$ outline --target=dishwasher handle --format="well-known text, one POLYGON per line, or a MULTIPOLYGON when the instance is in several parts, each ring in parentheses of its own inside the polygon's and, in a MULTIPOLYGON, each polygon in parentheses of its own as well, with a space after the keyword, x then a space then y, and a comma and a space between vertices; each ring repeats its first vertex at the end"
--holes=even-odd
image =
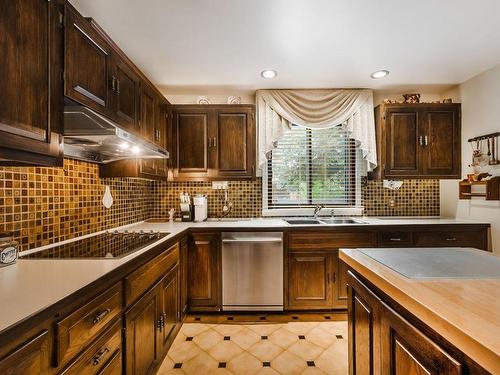
POLYGON ((227 238, 222 240, 223 243, 281 243, 283 239, 279 238, 227 238))

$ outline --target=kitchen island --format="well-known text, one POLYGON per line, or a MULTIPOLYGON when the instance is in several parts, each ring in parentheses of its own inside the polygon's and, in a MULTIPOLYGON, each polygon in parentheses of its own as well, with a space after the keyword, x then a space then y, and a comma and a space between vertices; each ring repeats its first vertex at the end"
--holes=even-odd
POLYGON ((430 249, 379 248, 375 249, 341 249, 339 257, 347 266, 349 333, 349 363, 352 373, 402 373, 410 374, 431 373, 450 374, 473 373, 500 373, 500 257, 479 250, 462 248, 430 249))

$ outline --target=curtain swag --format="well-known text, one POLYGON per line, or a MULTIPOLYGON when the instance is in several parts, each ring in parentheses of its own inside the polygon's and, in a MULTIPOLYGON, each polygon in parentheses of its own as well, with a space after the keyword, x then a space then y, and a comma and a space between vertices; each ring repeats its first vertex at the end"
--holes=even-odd
POLYGON ((258 118, 259 146, 259 165, 262 166, 267 160, 272 150, 277 147, 277 143, 287 130, 294 124, 313 129, 322 129, 337 126, 344 126, 361 150, 369 171, 373 170, 377 165, 374 113, 373 106, 373 94, 371 90, 363 89, 315 89, 311 90, 257 90, 256 95, 258 118))

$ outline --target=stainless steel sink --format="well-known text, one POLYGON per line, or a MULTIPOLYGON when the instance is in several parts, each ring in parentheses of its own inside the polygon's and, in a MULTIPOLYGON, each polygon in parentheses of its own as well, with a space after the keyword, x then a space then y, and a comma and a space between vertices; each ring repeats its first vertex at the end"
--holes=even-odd
POLYGON ((322 223, 327 224, 366 224, 365 222, 356 220, 351 218, 333 218, 329 219, 319 219, 322 223))
POLYGON ((286 222, 292 225, 310 225, 310 224, 314 225, 318 224, 322 224, 319 220, 313 219, 309 219, 305 218, 307 219, 285 219, 286 222))
POLYGON ((338 224, 336 225, 343 224, 366 224, 365 222, 358 220, 350 218, 322 218, 318 219, 310 218, 292 218, 283 220, 292 225, 333 225, 338 224))

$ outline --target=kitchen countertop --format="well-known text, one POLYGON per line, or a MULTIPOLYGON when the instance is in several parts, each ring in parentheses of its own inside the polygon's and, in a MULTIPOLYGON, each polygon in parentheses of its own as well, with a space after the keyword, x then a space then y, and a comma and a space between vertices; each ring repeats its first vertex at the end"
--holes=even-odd
MULTIPOLYGON (((0 333, 36 314, 102 277, 161 243, 166 242, 190 229, 265 229, 288 230, 292 228, 324 228, 328 225, 291 225, 278 218, 261 218, 257 219, 233 219, 218 221, 209 221, 200 223, 186 222, 163 223, 149 222, 144 222, 123 226, 115 229, 122 230, 152 230, 170 233, 169 235, 146 247, 122 258, 112 259, 19 259, 16 264, 0 269, 0 333)), ((372 225, 435 225, 458 224, 489 224, 475 221, 433 218, 383 218, 367 217, 362 219, 367 224, 337 224, 330 227, 368 227, 372 225)), ((52 244, 47 246, 29 250, 22 253, 29 253, 57 245, 52 244)), ((70 242, 97 234, 87 235, 58 243, 70 242)))
MULTIPOLYGON (((500 373, 500 278, 493 276, 489 279, 463 278, 409 278, 396 271, 405 268, 412 258, 407 249, 392 248, 385 255, 379 256, 375 255, 377 251, 383 252, 389 249, 340 249, 340 259, 342 260, 376 287, 468 356, 491 373, 500 373), (390 253, 394 254, 393 260, 390 253)), ((456 248, 458 258, 466 253, 488 258, 494 263, 500 264, 499 256, 474 249, 456 248)), ((425 249, 419 249, 420 262, 432 261, 431 257, 426 259, 425 249)), ((468 267, 465 262, 462 267, 468 267)))

